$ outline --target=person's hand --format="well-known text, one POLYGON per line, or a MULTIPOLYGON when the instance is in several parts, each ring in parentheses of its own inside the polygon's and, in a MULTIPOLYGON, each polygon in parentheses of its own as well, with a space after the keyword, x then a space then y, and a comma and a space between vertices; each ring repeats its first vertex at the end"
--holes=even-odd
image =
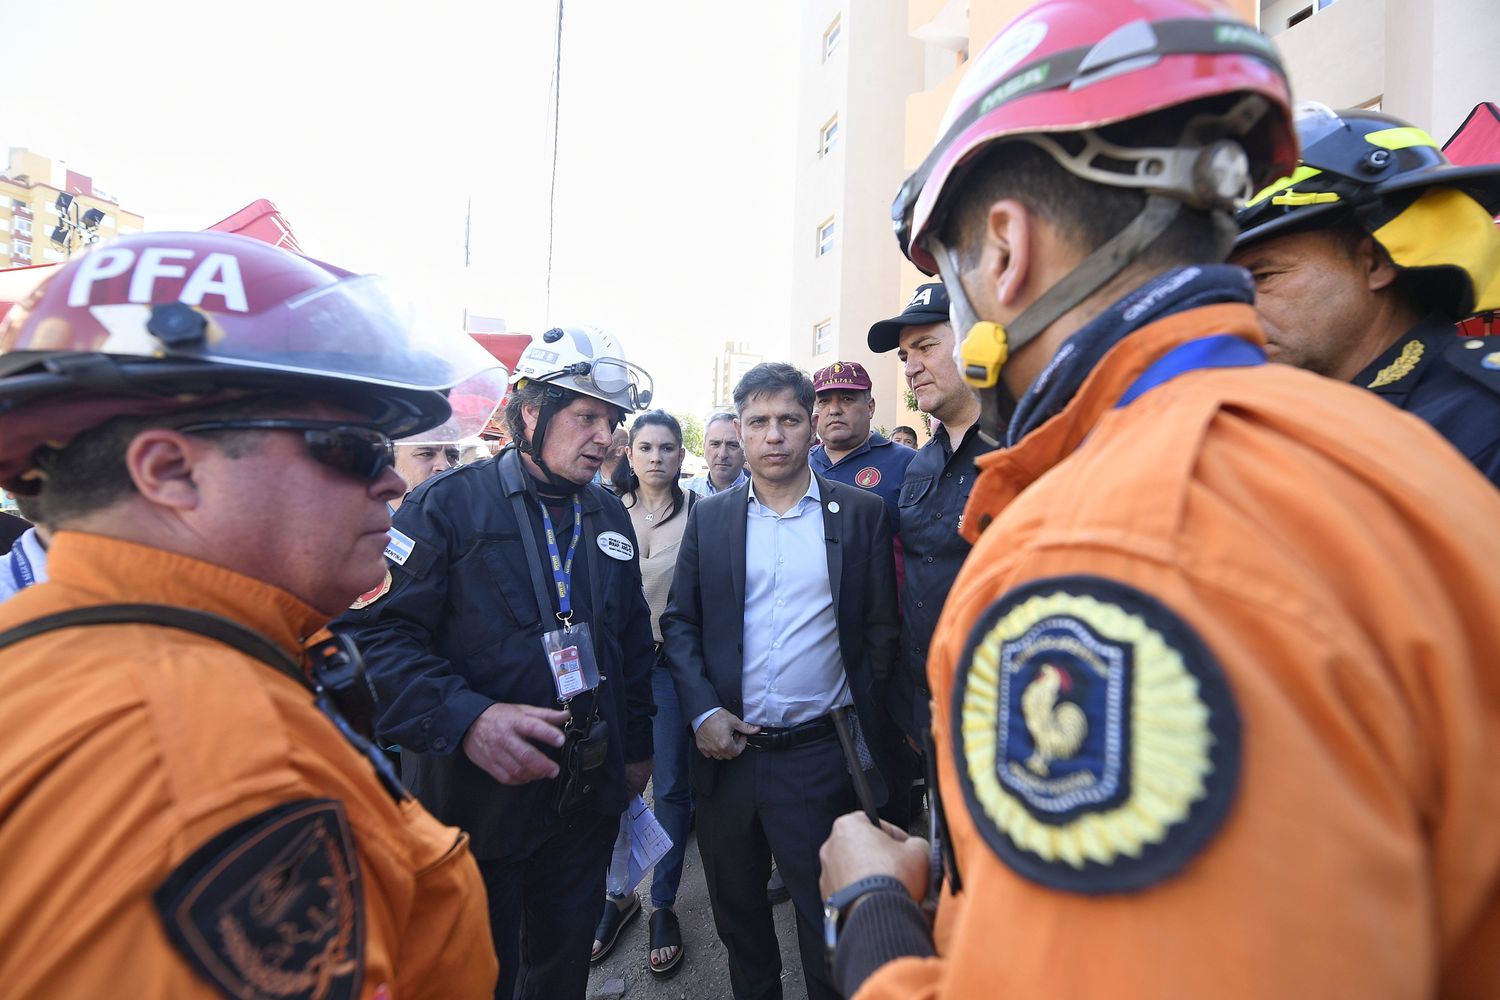
POLYGON ((701 724, 696 733, 696 741, 699 751, 711 759, 728 760, 738 757, 745 747, 745 735, 759 733, 761 726, 746 723, 725 709, 720 708, 701 724))
POLYGON ((471 725, 463 740, 463 749, 472 761, 502 784, 517 785, 554 777, 559 773, 559 766, 538 749, 537 743, 561 748, 565 740, 563 728, 569 717, 567 710, 552 710, 524 704, 496 703, 487 708, 471 725))
POLYGON ((627 797, 633 797, 643 793, 651 776, 653 768, 653 759, 649 758, 643 761, 625 764, 625 770, 627 797))
POLYGON ((863 812, 852 812, 838 818, 819 853, 821 867, 820 890, 824 899, 841 889, 863 878, 876 875, 889 875, 901 879, 914 900, 919 902, 925 897, 929 880, 929 848, 925 839, 910 836, 904 831, 883 820, 880 829, 875 828, 863 812))

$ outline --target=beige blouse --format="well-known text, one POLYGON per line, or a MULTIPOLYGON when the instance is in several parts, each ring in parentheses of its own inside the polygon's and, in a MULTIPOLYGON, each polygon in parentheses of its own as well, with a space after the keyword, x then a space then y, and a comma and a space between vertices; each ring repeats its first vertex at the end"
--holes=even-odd
POLYGON ((660 619, 665 610, 674 573, 676 560, 688 517, 689 498, 685 496, 681 510, 663 523, 662 518, 670 509, 670 504, 662 512, 648 511, 644 498, 636 497, 628 510, 637 538, 644 594, 650 610, 652 632, 656 642, 662 642, 660 619), (652 521, 647 520, 648 512, 655 515, 652 521))

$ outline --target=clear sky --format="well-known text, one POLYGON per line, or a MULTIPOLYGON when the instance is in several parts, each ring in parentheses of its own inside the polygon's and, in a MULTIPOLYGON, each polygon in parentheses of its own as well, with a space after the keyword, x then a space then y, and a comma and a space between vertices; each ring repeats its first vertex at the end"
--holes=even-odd
POLYGON ((307 253, 347 268, 390 275, 414 298, 420 321, 461 327, 462 309, 506 317, 511 328, 531 333, 557 323, 588 322, 611 327, 656 379, 659 405, 694 413, 707 407, 712 360, 725 340, 746 340, 773 357, 787 346, 792 144, 795 121, 795 0, 731 3, 714 0, 566 0, 551 309, 546 306, 550 109, 555 7, 552 0, 341 2, 273 0, 235 5, 177 0, 0 0, 8 83, 0 111, 0 147, 25 146, 89 176, 154 229, 204 229, 260 196, 277 202, 307 253), (464 213, 473 204, 472 267, 463 268, 464 213))

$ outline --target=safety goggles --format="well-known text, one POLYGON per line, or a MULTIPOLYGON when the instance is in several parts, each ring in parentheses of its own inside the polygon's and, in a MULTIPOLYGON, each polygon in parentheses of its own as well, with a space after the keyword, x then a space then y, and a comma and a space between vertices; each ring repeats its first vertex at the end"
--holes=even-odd
POLYGON ((387 435, 374 428, 348 425, 329 421, 263 418, 221 420, 193 423, 175 428, 181 433, 188 434, 252 430, 301 431, 309 456, 319 463, 367 482, 373 482, 388 468, 395 467, 394 443, 387 435))

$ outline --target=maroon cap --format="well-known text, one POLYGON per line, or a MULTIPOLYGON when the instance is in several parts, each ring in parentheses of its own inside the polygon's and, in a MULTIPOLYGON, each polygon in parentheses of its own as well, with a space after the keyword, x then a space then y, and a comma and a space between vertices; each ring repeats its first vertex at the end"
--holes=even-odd
POLYGON ((855 362, 838 361, 814 373, 812 381, 815 393, 837 389, 847 389, 865 391, 872 389, 872 383, 863 366, 855 362))

